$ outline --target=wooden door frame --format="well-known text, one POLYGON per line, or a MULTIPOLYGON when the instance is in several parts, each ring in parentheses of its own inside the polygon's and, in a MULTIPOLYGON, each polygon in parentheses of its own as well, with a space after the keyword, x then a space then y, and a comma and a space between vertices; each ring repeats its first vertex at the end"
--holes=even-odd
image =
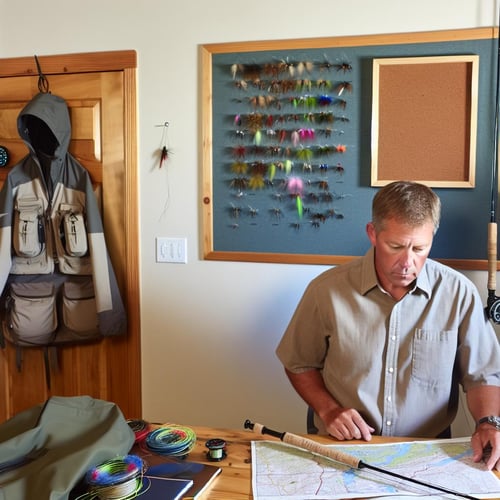
POLYGON ((126 412, 131 417, 140 417, 142 413, 141 376, 140 323, 139 237, 138 196, 137 141, 137 119, 136 80, 137 58, 136 52, 132 50, 84 53, 7 58, 0 59, 0 78, 23 76, 39 76, 37 61, 44 76, 95 72, 118 71, 123 72, 124 98, 124 154, 125 184, 124 189, 125 243, 125 290, 123 299, 126 306, 128 318, 128 352, 134 355, 125 361, 131 375, 128 391, 134 397, 128 401, 126 412))

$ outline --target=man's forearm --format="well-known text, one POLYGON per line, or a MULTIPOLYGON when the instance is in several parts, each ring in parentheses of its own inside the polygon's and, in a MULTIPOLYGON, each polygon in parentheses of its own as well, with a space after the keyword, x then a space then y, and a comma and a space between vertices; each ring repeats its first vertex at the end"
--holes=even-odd
POLYGON ((496 386, 485 385, 483 386, 477 386, 469 389, 466 394, 466 397, 469 410, 476 422, 481 418, 487 416, 500 416, 500 387, 496 386))
POLYGON ((321 373, 314 369, 299 373, 294 373, 284 369, 292 385, 296 391, 307 404, 321 417, 322 414, 340 406, 338 403, 328 391, 324 383, 321 373))

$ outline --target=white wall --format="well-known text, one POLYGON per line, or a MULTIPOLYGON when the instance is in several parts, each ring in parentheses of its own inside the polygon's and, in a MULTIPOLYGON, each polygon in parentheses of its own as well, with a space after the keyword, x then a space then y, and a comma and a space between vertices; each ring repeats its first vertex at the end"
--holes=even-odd
MULTIPOLYGON (((0 32, 0 57, 10 57, 93 51, 135 49, 138 54, 139 151, 140 187, 143 390, 143 417, 148 420, 240 428, 246 418, 280 429, 296 432, 305 431, 305 407, 291 389, 274 354, 275 347, 306 284, 325 268, 320 266, 211 262, 201 260, 199 133, 199 89, 198 46, 206 43, 472 28, 497 24, 497 5, 495 0, 312 0, 299 4, 283 0, 243 2, 224 0, 175 2, 171 0, 88 0, 81 2, 54 0, 16 2, 0 0, 2 25, 0 32), (156 264, 154 240, 156 236, 186 237, 188 241, 188 264, 156 264), (166 122, 170 123, 168 137, 172 155, 165 169, 159 170, 153 159, 160 144, 162 129, 154 126, 166 122)), ((480 290, 485 290, 487 278, 485 272, 469 272, 480 290)))

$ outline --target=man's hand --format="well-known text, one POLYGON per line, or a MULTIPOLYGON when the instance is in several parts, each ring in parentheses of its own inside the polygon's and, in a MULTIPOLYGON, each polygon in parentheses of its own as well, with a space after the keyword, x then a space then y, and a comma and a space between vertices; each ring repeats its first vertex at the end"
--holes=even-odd
POLYGON ((366 423, 357 410, 348 408, 343 408, 332 396, 326 388, 321 374, 319 370, 313 369, 298 373, 293 373, 285 368, 285 371, 290 381, 297 392, 309 406, 313 408, 324 424, 327 432, 332 436, 340 440, 363 439, 367 441, 371 440, 371 434, 376 431, 366 423))
POLYGON ((357 410, 350 408, 345 408, 337 407, 321 417, 326 426, 328 433, 339 440, 363 439, 367 441, 371 441, 372 434, 375 430, 366 423, 357 410))
POLYGON ((484 423, 478 426, 471 439, 471 445, 473 452, 473 460, 476 462, 484 461, 488 470, 497 469, 495 470, 500 471, 500 432, 493 426, 487 423, 484 423))

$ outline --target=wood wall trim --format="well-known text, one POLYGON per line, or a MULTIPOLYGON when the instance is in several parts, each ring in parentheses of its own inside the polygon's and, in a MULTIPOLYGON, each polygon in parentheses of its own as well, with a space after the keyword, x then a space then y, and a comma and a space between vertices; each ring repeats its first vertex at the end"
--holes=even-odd
POLYGON ((204 44, 203 47, 211 53, 242 52, 248 52, 270 50, 307 49, 330 47, 354 47, 359 46, 416 43, 427 43, 447 41, 459 41, 495 38, 498 29, 494 27, 486 27, 482 28, 475 28, 419 32, 384 34, 344 36, 292 39, 271 40, 204 44))
MULTIPOLYGON (((127 175, 125 182, 125 213, 126 269, 126 294, 125 301, 128 314, 129 346, 128 350, 129 354, 127 361, 129 372, 135 375, 136 380, 118 390, 129 393, 127 398, 136 415, 142 415, 142 395, 141 391, 142 383, 141 350, 140 294, 139 247, 139 214, 138 187, 139 183, 137 163, 137 141, 125 141, 125 158, 127 175)), ((130 68, 124 70, 125 120, 125 137, 137 137, 137 106, 136 69, 130 68)))
MULTIPOLYGON (((240 252, 222 251, 210 251, 203 257, 207 260, 218 261, 251 262, 264 263, 292 264, 321 265, 332 266, 345 264, 361 256, 334 255, 298 254, 266 253, 240 252)), ((455 269, 466 270, 477 270, 484 271, 488 270, 488 261, 484 260, 466 259, 435 259, 435 260, 455 269)), ((497 271, 500 271, 500 261, 497 264, 497 271)))
POLYGON ((35 54, 30 56, 15 58, 6 58, 0 59, 0 77, 25 76, 38 75, 38 70, 36 64, 35 56, 36 55, 40 65, 43 75, 58 74, 109 71, 119 71, 137 67, 137 55, 135 50, 125 50, 123 51, 108 51, 88 53, 82 53, 55 55, 47 55, 47 56, 35 54))

